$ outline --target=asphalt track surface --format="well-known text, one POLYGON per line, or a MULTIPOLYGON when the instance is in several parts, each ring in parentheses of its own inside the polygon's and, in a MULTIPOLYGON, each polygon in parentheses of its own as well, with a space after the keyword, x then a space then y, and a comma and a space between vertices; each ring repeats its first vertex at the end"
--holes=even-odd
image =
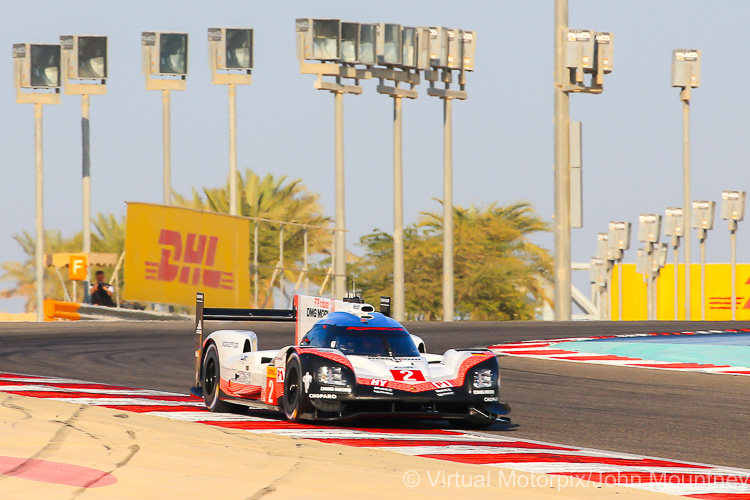
MULTIPOLYGON (((508 357, 501 357, 503 400, 512 404, 514 426, 490 431, 521 438, 718 465, 750 468, 750 377, 641 369, 508 357)), ((120 385, 185 393, 192 384, 193 328, 190 322, 79 322, 75 323, 0 323, 0 371, 70 378, 120 385)), ((515 341, 614 334, 750 328, 750 323, 623 322, 477 322, 473 323, 406 323, 411 332, 424 338, 428 351, 440 353, 451 347, 473 347, 515 341)), ((226 328, 252 329, 259 333, 259 349, 272 349, 293 343, 293 325, 276 323, 222 324, 207 322, 205 332, 226 328)))

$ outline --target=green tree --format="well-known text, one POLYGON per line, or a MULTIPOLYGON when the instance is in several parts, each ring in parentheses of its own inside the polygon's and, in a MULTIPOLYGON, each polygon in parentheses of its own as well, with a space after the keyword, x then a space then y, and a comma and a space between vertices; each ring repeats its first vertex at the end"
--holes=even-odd
MULTIPOLYGON (((36 310, 36 300, 35 251, 36 237, 27 232, 13 237, 18 242, 27 258, 23 262, 15 261, 7 261, 0 264, 0 268, 4 271, 0 280, 15 282, 12 287, 0 292, 0 298, 25 297, 25 311, 31 312, 36 310)), ((124 251, 125 217, 118 221, 114 216, 99 214, 92 221, 94 228, 92 235, 92 252, 113 253, 119 255, 124 251)), ((59 230, 47 229, 44 238, 44 254, 81 252, 82 247, 82 231, 68 238, 64 238, 59 230)), ((63 286, 72 294, 72 284, 68 277, 67 269, 60 270, 60 274, 52 267, 44 269, 44 297, 63 300, 65 296, 63 286)), ((114 267, 104 267, 105 275, 108 279, 113 274, 114 267)), ((78 300, 83 299, 83 290, 79 286, 78 300)), ((122 289, 122 273, 120 273, 119 289, 122 289)))
MULTIPOLYGON (((456 312, 461 317, 474 320, 505 319, 532 319, 535 307, 548 300, 542 283, 551 273, 551 258, 548 252, 529 241, 528 236, 541 231, 548 231, 548 225, 535 214, 530 204, 521 202, 502 207, 493 204, 482 209, 454 206, 454 263, 456 312)), ((405 249, 406 313, 412 319, 436 320, 442 316, 442 243, 443 223, 442 214, 433 212, 422 213, 418 221, 405 229, 405 249)), ((373 234, 364 236, 360 243, 366 250, 366 255, 351 269, 357 276, 358 285, 372 301, 379 295, 392 295, 392 236, 377 229, 373 234)))
MULTIPOLYGON (((329 229, 332 219, 323 215, 318 194, 307 190, 300 179, 288 180, 286 176, 275 177, 270 173, 261 178, 248 168, 244 175, 238 172, 239 215, 275 221, 294 222, 319 228, 307 228, 308 244, 308 255, 330 255, 332 237, 329 229)), ((266 292, 279 257, 279 224, 258 221, 259 277, 262 282, 259 295, 261 305, 268 302, 266 292)), ((222 213, 229 213, 229 182, 224 186, 213 188, 193 189, 192 197, 175 196, 175 205, 190 208, 222 213)), ((303 258, 305 227, 286 225, 284 229, 284 257, 286 269, 299 268, 303 258)), ((322 266, 312 266, 318 260, 310 262, 311 271, 317 273, 315 281, 320 282, 322 266)), ((300 274, 287 270, 284 275, 285 280, 295 282, 300 274)), ((251 264, 254 232, 251 224, 251 264)))

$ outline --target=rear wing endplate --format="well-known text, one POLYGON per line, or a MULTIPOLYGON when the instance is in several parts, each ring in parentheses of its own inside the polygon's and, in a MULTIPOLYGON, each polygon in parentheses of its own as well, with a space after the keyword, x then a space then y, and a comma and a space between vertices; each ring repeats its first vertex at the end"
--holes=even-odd
POLYGON ((203 341, 203 327, 204 321, 266 321, 289 322, 296 322, 297 318, 297 311, 296 307, 289 309, 253 309, 231 308, 210 308, 204 307, 204 294, 199 292, 196 296, 195 327, 195 387, 200 387, 200 375, 203 341))

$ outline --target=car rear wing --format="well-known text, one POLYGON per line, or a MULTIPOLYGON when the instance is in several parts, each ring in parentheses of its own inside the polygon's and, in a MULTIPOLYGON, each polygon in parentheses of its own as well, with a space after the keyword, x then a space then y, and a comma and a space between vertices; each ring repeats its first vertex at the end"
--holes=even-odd
POLYGON ((262 321, 293 322, 297 321, 296 307, 289 309, 254 309, 232 308, 209 308, 204 306, 204 294, 200 292, 196 294, 195 327, 195 387, 199 387, 203 341, 203 329, 204 321, 262 321))

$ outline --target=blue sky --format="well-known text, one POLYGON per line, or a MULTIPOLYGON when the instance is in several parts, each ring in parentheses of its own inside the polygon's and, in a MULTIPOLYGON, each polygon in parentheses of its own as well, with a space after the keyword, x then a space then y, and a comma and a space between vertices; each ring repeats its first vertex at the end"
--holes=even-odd
MULTIPOLYGON (((326 212, 333 215, 333 96, 313 89, 313 76, 299 74, 294 45, 295 17, 334 17, 352 21, 453 26, 477 31, 476 71, 468 77, 469 100, 454 103, 454 201, 461 205, 531 201, 543 218, 551 220, 553 210, 552 129, 552 0, 513 2, 382 1, 378 2, 326 1, 195 1, 63 2, 43 0, 34 3, 34 13, 6 6, 0 24, 0 47, 5 47, 6 63, 0 65, 0 104, 3 123, 0 145, 5 190, 0 198, 0 261, 22 259, 22 254, 12 235, 34 228, 33 106, 16 104, 12 84, 11 45, 16 42, 56 43, 62 34, 102 34, 110 36, 108 95, 91 98, 93 212, 124 214, 126 201, 161 202, 161 106, 159 92, 146 91, 141 71, 140 32, 149 30, 184 31, 191 35, 188 90, 172 94, 172 180, 175 191, 185 194, 195 187, 223 184, 228 173, 227 88, 210 84, 205 30, 213 25, 255 28, 255 66, 252 86, 238 89, 238 167, 303 179, 308 188, 319 193, 326 212)), ((603 95, 573 95, 570 118, 584 122, 584 229, 573 230, 573 260, 586 261, 595 253, 596 235, 611 220, 637 221, 639 212, 663 213, 665 207, 682 205, 681 115, 677 89, 670 88, 670 53, 677 47, 702 49, 702 86, 693 93, 693 199, 719 199, 722 189, 748 190, 750 116, 741 92, 750 77, 750 67, 740 61, 750 4, 737 1, 615 1, 570 0, 570 27, 615 32, 614 72, 607 76, 603 95)), ((356 240, 375 228, 392 231, 392 101, 375 93, 375 82, 364 82, 364 95, 345 97, 345 144, 348 246, 357 253, 356 240)), ((60 105, 44 107, 45 225, 69 235, 81 229, 80 136, 80 97, 64 96, 60 105)), ((404 103, 404 176, 406 221, 413 222, 420 211, 440 209, 433 199, 442 196, 442 108, 440 100, 427 96, 422 85, 419 99, 404 103)), ((718 221, 708 243, 709 261, 728 261, 729 239, 725 221, 718 221)), ((738 261, 747 262, 745 230, 740 225, 738 261)), ((18 311, 20 301, 0 301, 0 310, 18 311)), ((551 250, 551 234, 536 239, 551 250)), ((575 282, 586 285, 585 272, 575 282)), ((634 247, 625 258, 635 260, 634 247)))

